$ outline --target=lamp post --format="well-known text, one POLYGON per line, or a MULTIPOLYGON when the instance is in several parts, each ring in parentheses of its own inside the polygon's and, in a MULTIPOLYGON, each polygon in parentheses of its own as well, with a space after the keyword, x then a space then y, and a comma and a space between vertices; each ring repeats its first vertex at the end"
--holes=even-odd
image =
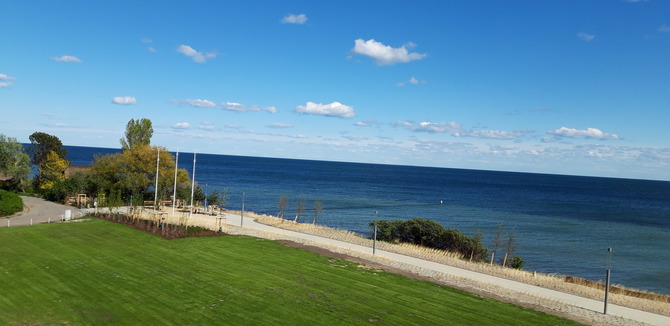
POLYGON ((608 258, 606 274, 605 294, 604 303, 604 314, 607 314, 608 303, 608 299, 610 286, 610 279, 611 263, 611 259, 612 247, 608 248, 608 258))

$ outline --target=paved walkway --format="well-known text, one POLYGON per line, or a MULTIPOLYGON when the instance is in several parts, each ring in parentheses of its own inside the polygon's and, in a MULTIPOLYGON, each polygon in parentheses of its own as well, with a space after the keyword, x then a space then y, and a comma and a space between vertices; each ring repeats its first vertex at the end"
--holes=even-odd
POLYGON ((6 219, 0 219, 0 227, 16 226, 36 224, 59 222, 69 209, 72 218, 81 217, 83 212, 75 207, 58 204, 34 197, 20 196, 23 200, 24 206, 23 212, 14 215, 6 219))
MULTIPOLYGON (((375 256, 445 274, 469 279, 482 283, 489 284, 534 296, 563 303, 599 313, 603 312, 603 302, 519 282, 420 259, 377 249, 375 256)), ((26 210, 8 219, 10 226, 25 225, 34 224, 60 221, 66 210, 71 210, 74 218, 86 213, 86 209, 80 210, 70 206, 61 205, 30 197, 23 197, 26 210)), ((282 229, 258 223, 245 216, 242 227, 282 235, 288 238, 301 239, 317 244, 337 247, 368 255, 372 254, 372 248, 350 243, 282 229)), ((653 325, 670 325, 670 317, 655 314, 612 304, 608 304, 608 314, 653 325)), ((241 215, 225 214, 227 225, 241 226, 241 215)), ((198 214, 194 214, 193 218, 215 222, 216 217, 198 214)))

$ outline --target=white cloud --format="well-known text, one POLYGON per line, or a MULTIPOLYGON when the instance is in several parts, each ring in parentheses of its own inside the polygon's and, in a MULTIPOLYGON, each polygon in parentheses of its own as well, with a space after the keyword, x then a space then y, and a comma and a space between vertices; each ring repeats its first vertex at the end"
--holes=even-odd
POLYGON ((186 56, 191 57, 193 61, 199 63, 203 63, 210 59, 214 58, 216 57, 216 53, 211 52, 205 53, 199 52, 187 45, 181 45, 177 48, 177 52, 184 54, 186 56))
POLYGON ((437 123, 429 122, 421 122, 417 124, 406 121, 397 121, 394 126, 402 127, 414 132, 439 133, 447 133, 457 137, 467 137, 489 139, 512 140, 520 138, 526 134, 534 132, 532 131, 512 131, 490 130, 465 130, 459 122, 441 122, 437 123))
POLYGON ((191 99, 188 99, 184 100, 173 100, 170 102, 182 105, 185 104, 195 107, 206 108, 213 108, 217 105, 213 102, 208 100, 196 99, 195 100, 191 99))
POLYGON ((0 73, 0 88, 7 87, 11 86, 13 81, 16 79, 5 74, 0 73))
POLYGON ((136 104, 136 98, 134 97, 129 96, 126 96, 122 97, 115 97, 112 99, 112 103, 121 105, 125 105, 136 104))
POLYGON ((417 124, 412 123, 407 121, 398 121, 394 125, 406 128, 409 130, 417 132, 440 133, 450 133, 456 135, 462 131, 462 127, 460 123, 454 122, 442 122, 438 123, 428 122, 421 122, 417 124))
POLYGON ((359 121, 354 124, 355 126, 364 127, 368 127, 381 124, 378 121, 374 120, 362 120, 364 121, 359 121))
POLYGON ((549 131, 547 133, 557 136, 561 137, 579 139, 589 139, 612 140, 616 140, 621 139, 619 135, 613 134, 605 133, 598 129, 594 128, 588 128, 584 130, 572 129, 574 128, 561 127, 561 128, 549 131))
POLYGON ((592 41, 595 37, 595 35, 588 34, 583 32, 581 32, 577 34, 578 37, 583 40, 587 42, 588 42, 592 41))
POLYGON ((214 123, 210 122, 201 122, 199 127, 198 128, 203 130, 210 131, 216 131, 221 130, 221 129, 215 126, 214 123))
POLYGON ((273 114, 278 112, 275 106, 271 106, 262 108, 254 105, 248 106, 250 105, 244 105, 240 103, 232 102, 225 102, 221 104, 221 105, 224 110, 239 112, 246 112, 265 111, 273 114))
POLYGON ((669 26, 665 24, 661 25, 658 29, 658 31, 663 32, 670 32, 670 26, 669 26))
MULTIPOLYGON (((421 84, 425 84, 428 83, 424 80, 422 80, 416 79, 413 75, 408 81, 409 84, 416 85, 421 84)), ((398 82, 400 83, 396 83, 396 86, 402 87, 406 85, 406 83, 404 82, 398 82)))
POLYGON ((420 60, 427 56, 427 54, 422 54, 414 52, 409 52, 408 49, 414 47, 414 44, 410 43, 398 48, 394 48, 383 44, 372 39, 365 41, 362 39, 355 40, 355 45, 352 51, 354 53, 368 56, 375 60, 378 65, 392 65, 398 63, 404 63, 412 61, 420 60))
POLYGON ((62 62, 68 62, 81 63, 82 61, 78 58, 74 56, 66 55, 64 55, 60 57, 55 57, 51 58, 55 61, 62 62))
POLYGON ((469 137, 491 139, 495 139, 508 140, 517 139, 523 136, 524 134, 530 132, 511 131, 489 130, 478 130, 474 131, 464 131, 457 135, 463 137, 469 137))
POLYGON ((173 129, 182 130, 187 130, 191 129, 191 124, 187 122, 178 122, 180 123, 176 123, 171 126, 173 129))
POLYGON ((295 14, 290 14, 282 18, 281 22, 285 24, 296 24, 300 25, 305 24, 308 19, 306 15, 305 14, 293 15, 295 14))
POLYGON ((298 113, 308 114, 319 115, 342 118, 351 118, 355 116, 354 108, 350 106, 345 105, 339 102, 333 102, 329 104, 324 104, 311 102, 307 102, 305 106, 297 106, 294 111, 298 113))
POLYGON ((283 123, 273 123, 267 126, 269 128, 282 129, 291 128, 295 127, 291 124, 283 123))

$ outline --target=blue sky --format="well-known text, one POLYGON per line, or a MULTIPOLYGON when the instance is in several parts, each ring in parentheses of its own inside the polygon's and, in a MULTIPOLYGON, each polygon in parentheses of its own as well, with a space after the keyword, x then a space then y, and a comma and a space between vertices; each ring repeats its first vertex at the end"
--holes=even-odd
POLYGON ((0 132, 26 143, 30 134, 38 130, 58 136, 65 144, 117 148, 129 119, 150 118, 155 130, 152 143, 174 150, 239 155, 634 178, 670 180, 670 2, 657 0, 491 1, 3 1, 0 10, 3 26, 0 32, 0 132))

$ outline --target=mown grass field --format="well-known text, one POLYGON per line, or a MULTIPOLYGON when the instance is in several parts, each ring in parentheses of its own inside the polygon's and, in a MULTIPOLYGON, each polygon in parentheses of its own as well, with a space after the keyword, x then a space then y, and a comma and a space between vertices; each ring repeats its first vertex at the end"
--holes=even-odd
POLYGON ((101 220, 91 222, 0 228, 0 325, 223 325, 326 325, 343 324, 416 325, 577 325, 571 321, 504 303, 482 298, 453 289, 384 272, 361 268, 354 263, 328 258, 303 250, 288 247, 272 241, 248 237, 232 236, 167 240, 124 226, 101 220))

